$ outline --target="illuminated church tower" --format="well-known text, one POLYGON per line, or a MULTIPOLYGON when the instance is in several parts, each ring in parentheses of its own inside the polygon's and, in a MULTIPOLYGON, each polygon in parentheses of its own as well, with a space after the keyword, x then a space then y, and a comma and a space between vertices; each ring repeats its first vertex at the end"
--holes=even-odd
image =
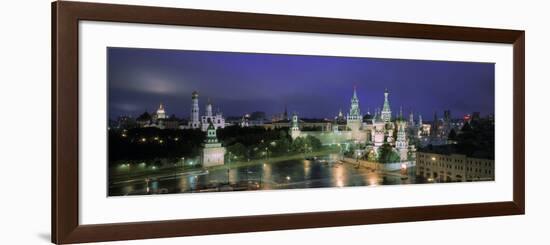
POLYGON ((293 113, 292 118, 291 126, 290 131, 291 137, 293 140, 299 137, 301 133, 298 122, 298 117, 296 113, 293 113))
POLYGON ((211 117, 212 115, 212 102, 211 104, 210 100, 209 98, 205 109, 205 115, 211 117))
POLYGON ((201 162, 202 160, 202 166, 205 167, 215 166, 224 164, 225 149, 217 139, 216 130, 213 124, 210 123, 207 130, 207 136, 204 143, 204 147, 202 153, 201 162))
POLYGON ((198 97, 199 95, 197 91, 194 91, 192 94, 192 106, 191 115, 189 123, 189 127, 193 129, 200 128, 201 124, 199 118, 199 106, 198 97))
MULTIPOLYGON (((359 101, 356 93, 356 89, 354 85, 354 88, 353 95, 351 101, 351 106, 349 112, 347 116, 347 127, 352 131, 352 135, 356 135, 360 129, 362 122, 363 117, 360 111, 359 105, 359 101)), ((354 138, 358 138, 356 137, 354 136, 354 138)))
POLYGON ((402 110, 400 110, 400 112, 399 116, 396 121, 397 133, 395 144, 395 147, 400 156, 401 161, 407 160, 408 147, 408 143, 406 133, 407 122, 405 120, 402 115, 402 110))
POLYGON ((389 94, 388 89, 385 89, 384 96, 384 102, 383 107, 381 113, 381 119, 386 123, 390 122, 391 120, 391 110, 389 100, 388 98, 389 94))
POLYGON ((416 126, 415 127, 414 115, 412 111, 411 111, 409 115, 409 123, 408 127, 411 128, 415 128, 416 126))
POLYGON ((212 123, 215 129, 221 128, 225 128, 225 120, 222 115, 219 111, 215 114, 213 112, 213 106, 209 98, 208 101, 205 107, 205 115, 201 117, 201 127, 202 131, 207 131, 208 128, 212 123))

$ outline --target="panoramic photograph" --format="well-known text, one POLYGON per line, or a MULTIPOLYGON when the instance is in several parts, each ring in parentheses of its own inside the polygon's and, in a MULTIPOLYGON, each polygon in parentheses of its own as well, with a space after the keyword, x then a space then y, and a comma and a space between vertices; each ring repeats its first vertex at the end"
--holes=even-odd
POLYGON ((276 54, 151 49, 108 47, 107 54, 108 119, 108 185, 107 196, 114 196, 321 188, 369 187, 391 185, 428 184, 487 181, 495 181, 494 113, 495 109, 495 63, 276 54))

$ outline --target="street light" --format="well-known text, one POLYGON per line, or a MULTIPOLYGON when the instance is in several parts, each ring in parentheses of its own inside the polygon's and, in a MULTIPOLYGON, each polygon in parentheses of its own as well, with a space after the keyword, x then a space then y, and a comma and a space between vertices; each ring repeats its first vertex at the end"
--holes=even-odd
POLYGON ((230 185, 230 178, 229 173, 230 175, 230 170, 228 167, 227 172, 227 184, 230 185))

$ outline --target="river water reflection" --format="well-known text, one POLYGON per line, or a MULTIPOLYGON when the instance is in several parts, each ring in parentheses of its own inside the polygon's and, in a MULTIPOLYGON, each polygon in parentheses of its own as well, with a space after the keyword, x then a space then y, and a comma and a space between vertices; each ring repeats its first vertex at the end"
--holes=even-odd
POLYGON ((388 185, 422 183, 423 181, 415 177, 414 168, 410 168, 406 171, 386 172, 380 172, 354 164, 331 160, 327 158, 315 160, 292 160, 275 163, 259 163, 254 165, 235 168, 229 170, 221 169, 210 171, 196 171, 188 174, 168 176, 160 178, 130 181, 126 183, 113 186, 109 189, 109 195, 137 195, 142 194, 196 192, 215 191, 254 190, 285 189, 332 187, 361 186, 388 185))

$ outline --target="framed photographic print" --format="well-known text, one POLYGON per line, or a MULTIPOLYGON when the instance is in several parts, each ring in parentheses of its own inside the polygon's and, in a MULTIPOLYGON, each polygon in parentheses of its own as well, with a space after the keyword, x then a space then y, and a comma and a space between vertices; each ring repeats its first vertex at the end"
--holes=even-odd
POLYGON ((60 1, 52 5, 52 243, 71 243, 367 224, 524 214, 524 31, 245 13, 60 1))

